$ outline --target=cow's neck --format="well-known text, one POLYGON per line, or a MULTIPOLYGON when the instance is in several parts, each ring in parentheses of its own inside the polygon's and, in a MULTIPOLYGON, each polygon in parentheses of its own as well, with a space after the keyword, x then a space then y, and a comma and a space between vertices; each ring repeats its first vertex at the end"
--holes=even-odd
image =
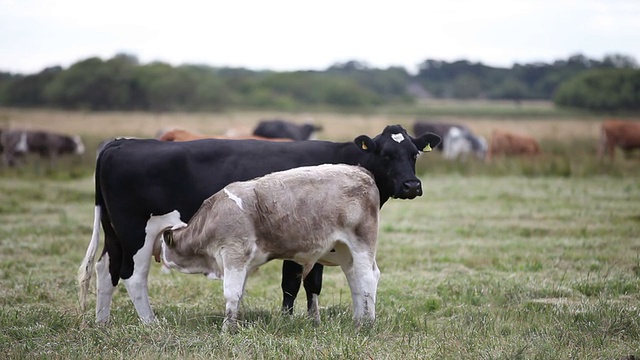
POLYGON ((380 207, 390 198, 390 194, 384 190, 387 186, 385 180, 375 171, 373 154, 372 155, 361 150, 352 142, 344 143, 344 147, 342 150, 343 158, 342 162, 346 164, 355 165, 359 165, 370 171, 374 176, 375 181, 379 191, 380 203, 380 207))

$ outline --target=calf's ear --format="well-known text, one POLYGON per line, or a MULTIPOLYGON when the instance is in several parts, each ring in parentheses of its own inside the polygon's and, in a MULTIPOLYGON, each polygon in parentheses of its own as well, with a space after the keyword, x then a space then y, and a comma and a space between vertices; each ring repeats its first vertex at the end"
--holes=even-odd
POLYGON ((173 234, 173 231, 169 229, 170 230, 165 230, 162 235, 164 241, 167 246, 172 247, 175 245, 173 234))
POLYGON ((413 139, 414 145, 421 151, 427 152, 436 147, 441 141, 441 137, 433 133, 426 133, 419 137, 413 139))
POLYGON ((366 152, 375 152, 376 150, 376 145, 374 141, 372 139, 365 135, 359 135, 354 141, 354 142, 358 148, 366 152))

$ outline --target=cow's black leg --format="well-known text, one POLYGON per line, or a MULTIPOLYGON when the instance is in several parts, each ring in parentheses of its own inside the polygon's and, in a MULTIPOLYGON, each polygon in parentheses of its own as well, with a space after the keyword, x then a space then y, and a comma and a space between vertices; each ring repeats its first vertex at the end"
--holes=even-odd
POLYGON ((318 295, 319 297, 321 291, 323 270, 324 266, 318 263, 316 263, 312 269, 303 281, 304 287, 307 297, 307 302, 308 310, 311 310, 313 298, 312 294, 318 295))
POLYGON ((321 291, 323 270, 324 266, 318 263, 316 263, 312 269, 306 277, 305 277, 303 282, 306 293, 307 299, 307 307, 309 316, 313 318, 316 325, 320 325, 320 317, 318 299, 321 291))
POLYGON ((293 314, 293 306, 301 285, 301 275, 303 270, 302 266, 292 261, 285 260, 283 262, 281 287, 283 292, 283 302, 282 309, 285 314, 293 314))

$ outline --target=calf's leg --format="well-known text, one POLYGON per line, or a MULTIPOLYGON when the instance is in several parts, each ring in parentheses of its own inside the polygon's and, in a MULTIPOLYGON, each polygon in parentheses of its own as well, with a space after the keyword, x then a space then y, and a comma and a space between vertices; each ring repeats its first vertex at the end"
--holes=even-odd
POLYGON ((237 319, 240 303, 243 295, 247 277, 247 269, 243 268, 225 268, 224 270, 223 287, 224 295, 226 303, 225 310, 225 317, 222 329, 225 332, 235 333, 237 329, 237 319))
POLYGON ((353 254, 353 262, 351 266, 341 266, 345 274, 351 291, 353 306, 355 327, 359 328, 362 324, 371 325, 375 319, 375 306, 377 286, 379 279, 380 273, 375 260, 375 254, 363 253, 353 254))

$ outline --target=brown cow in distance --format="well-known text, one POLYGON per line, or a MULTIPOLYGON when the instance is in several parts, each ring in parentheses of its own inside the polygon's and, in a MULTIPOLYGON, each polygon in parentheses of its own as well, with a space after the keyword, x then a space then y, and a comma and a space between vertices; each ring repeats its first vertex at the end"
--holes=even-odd
POLYGON ((203 139, 223 139, 246 140, 252 139, 255 140, 278 141, 292 141, 291 139, 279 138, 269 138, 258 136, 249 135, 243 136, 232 137, 228 136, 216 135, 217 136, 209 135, 205 135, 193 133, 183 129, 173 129, 163 133, 163 134, 157 138, 162 141, 187 141, 203 139))
POLYGON ((598 150, 598 157, 603 158, 606 152, 609 156, 612 161, 615 156, 615 146, 619 147, 626 153, 640 147, 640 123, 628 121, 616 120, 606 120, 601 127, 601 139, 598 150))
POLYGON ((490 160, 493 156, 502 155, 537 155, 541 153, 539 145, 535 139, 531 137, 500 130, 494 130, 487 155, 487 160, 490 160))

